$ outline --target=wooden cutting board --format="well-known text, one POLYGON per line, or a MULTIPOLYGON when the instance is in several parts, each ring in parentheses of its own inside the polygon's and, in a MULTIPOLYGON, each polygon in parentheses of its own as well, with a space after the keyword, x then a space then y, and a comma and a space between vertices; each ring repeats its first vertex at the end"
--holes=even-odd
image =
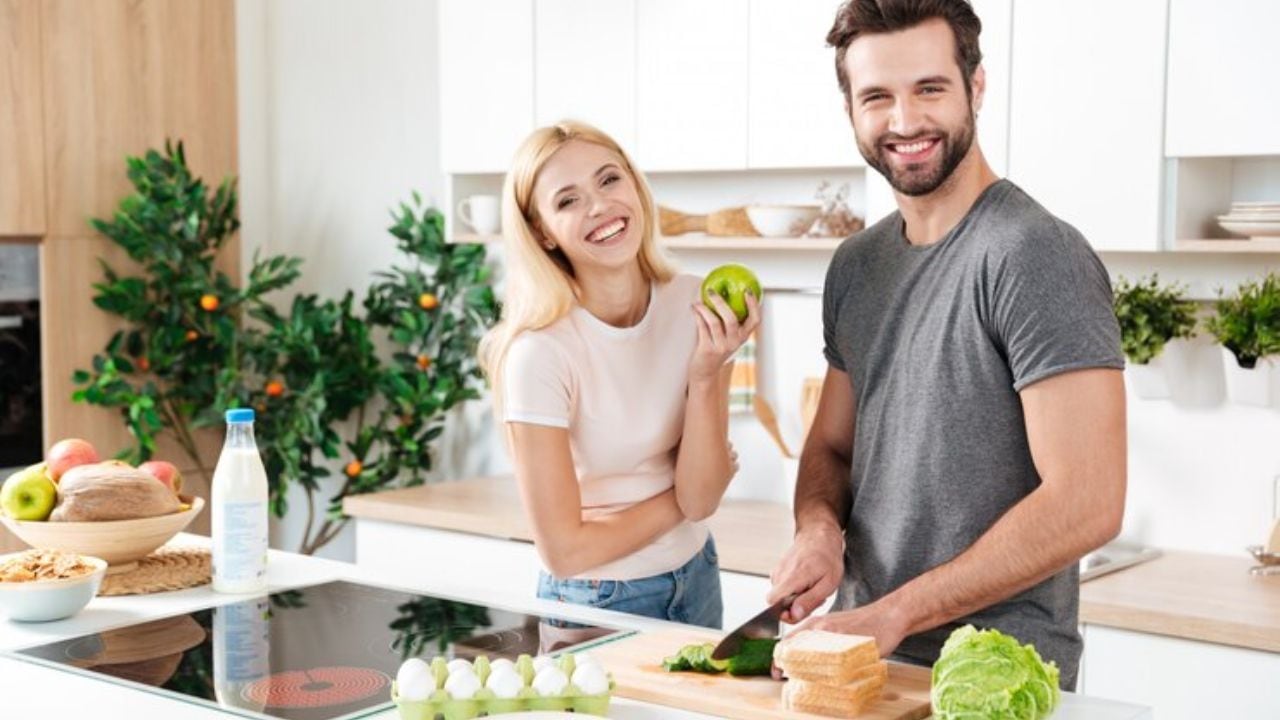
MULTIPOLYGON (((685 672, 666 672, 661 667, 661 660, 687 644, 719 641, 723 634, 690 628, 656 633, 641 633, 591 648, 590 652, 613 676, 616 688, 613 695, 708 714, 744 720, 822 720, 823 716, 784 710, 781 704, 782 683, 767 677, 740 678, 725 674, 713 675, 685 672)), ((889 680, 880 699, 857 716, 861 720, 919 720, 930 715, 930 672, 928 668, 891 663, 889 680)))

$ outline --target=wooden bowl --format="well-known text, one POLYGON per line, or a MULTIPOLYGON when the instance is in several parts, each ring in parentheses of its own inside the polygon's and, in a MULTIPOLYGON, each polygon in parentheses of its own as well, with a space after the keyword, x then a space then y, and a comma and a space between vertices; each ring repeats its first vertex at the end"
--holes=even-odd
POLYGON ((100 558, 108 562, 108 575, 133 569, 138 561, 162 545, 187 526, 204 508, 204 499, 197 497, 181 496, 182 501, 191 505, 188 510, 154 517, 128 520, 85 522, 19 521, 7 517, 0 517, 0 521, 22 540, 34 548, 63 550, 100 558))

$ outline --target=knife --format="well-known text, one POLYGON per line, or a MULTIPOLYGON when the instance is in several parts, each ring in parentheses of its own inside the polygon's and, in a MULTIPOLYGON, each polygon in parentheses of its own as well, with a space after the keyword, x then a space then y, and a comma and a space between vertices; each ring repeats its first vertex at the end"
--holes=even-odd
POLYGON ((788 595, 773 604, 731 632, 714 648, 711 658, 717 660, 723 660, 737 654, 745 639, 775 638, 779 635, 781 615, 791 604, 796 599, 797 595, 788 595))

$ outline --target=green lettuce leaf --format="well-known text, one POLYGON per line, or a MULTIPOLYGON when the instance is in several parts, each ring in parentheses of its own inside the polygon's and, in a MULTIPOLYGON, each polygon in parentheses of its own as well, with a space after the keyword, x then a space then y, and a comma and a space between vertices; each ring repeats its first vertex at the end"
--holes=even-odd
POLYGON ((1053 662, 1045 663, 1032 645, 1021 645, 1017 639, 995 630, 979 630, 970 625, 957 629, 949 636, 932 671, 931 701, 935 720, 1042 720, 1055 709, 1060 699, 1059 670, 1053 662))

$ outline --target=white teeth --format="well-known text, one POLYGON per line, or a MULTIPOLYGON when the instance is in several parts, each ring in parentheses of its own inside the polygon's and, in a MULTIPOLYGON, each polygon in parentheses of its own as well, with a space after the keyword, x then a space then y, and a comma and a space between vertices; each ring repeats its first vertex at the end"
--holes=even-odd
POLYGON ((904 154, 912 154, 920 152, 931 146, 934 141, 928 140, 926 141, 921 141, 909 144, 899 144, 894 146, 895 151, 904 154))
POLYGON ((622 219, 618 219, 594 231, 588 236, 588 241, 596 243, 605 242, 622 231, 625 227, 625 223, 622 219))

